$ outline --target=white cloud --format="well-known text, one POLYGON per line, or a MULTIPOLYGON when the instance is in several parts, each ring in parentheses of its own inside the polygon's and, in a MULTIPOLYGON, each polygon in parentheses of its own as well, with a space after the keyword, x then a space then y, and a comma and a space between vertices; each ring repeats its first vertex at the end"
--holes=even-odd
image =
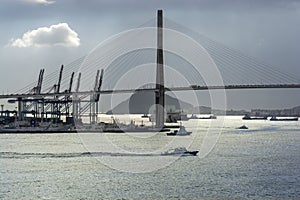
POLYGON ((33 3, 44 4, 46 5, 55 3, 55 1, 43 0, 22 0, 25 1, 33 3))
POLYGON ((10 43, 10 46, 19 47, 42 46, 71 46, 75 47, 80 45, 80 40, 77 33, 69 27, 67 23, 60 23, 56 25, 52 25, 49 27, 42 27, 35 30, 29 31, 23 34, 22 38, 16 39, 12 39, 10 43))

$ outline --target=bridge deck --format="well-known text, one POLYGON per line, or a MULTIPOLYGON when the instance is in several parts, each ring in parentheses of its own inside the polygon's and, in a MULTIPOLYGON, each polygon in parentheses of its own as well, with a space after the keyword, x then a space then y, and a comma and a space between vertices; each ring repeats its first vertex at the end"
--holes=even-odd
MULTIPOLYGON (((153 91, 153 92, 157 90, 156 88, 146 88, 142 89, 131 89, 109 90, 102 90, 98 92, 90 91, 81 91, 77 93, 70 93, 66 92, 58 93, 52 93, 30 94, 8 94, 0 95, 0 99, 19 98, 40 98, 58 96, 70 96, 75 94, 81 96, 79 95, 101 94, 105 94, 126 93, 133 93, 139 91, 153 91)), ((167 92, 168 91, 188 91, 195 90, 193 91, 202 90, 219 90, 226 89, 224 90, 239 89, 270 89, 291 88, 300 88, 300 84, 283 84, 279 85, 238 85, 216 86, 197 86, 181 87, 165 88, 167 92)))

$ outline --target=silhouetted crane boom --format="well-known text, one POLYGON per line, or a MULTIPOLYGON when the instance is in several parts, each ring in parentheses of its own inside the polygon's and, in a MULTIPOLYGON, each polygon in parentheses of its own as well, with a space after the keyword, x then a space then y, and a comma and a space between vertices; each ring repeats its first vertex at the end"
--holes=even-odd
POLYGON ((70 79, 69 87, 68 91, 70 94, 72 90, 73 80, 74 76, 74 72, 73 72, 70 79))
POLYGON ((102 83, 103 81, 103 77, 104 71, 102 68, 99 81, 97 91, 98 92, 95 98, 95 102, 98 102, 100 97, 100 93, 99 93, 101 90, 102 83))
POLYGON ((62 65, 60 70, 58 82, 56 89, 56 93, 59 93, 60 92, 60 88, 62 77, 63 70, 64 66, 62 65))
POLYGON ((39 75, 37 86, 35 87, 31 90, 33 94, 40 94, 41 92, 42 83, 43 79, 44 69, 41 69, 39 75))
POLYGON ((100 70, 97 70, 96 79, 95 77, 94 91, 97 91, 98 83, 99 78, 100 70))
POLYGON ((38 83, 37 88, 37 93, 40 94, 41 93, 42 83, 43 81, 44 69, 41 69, 40 71, 38 83))

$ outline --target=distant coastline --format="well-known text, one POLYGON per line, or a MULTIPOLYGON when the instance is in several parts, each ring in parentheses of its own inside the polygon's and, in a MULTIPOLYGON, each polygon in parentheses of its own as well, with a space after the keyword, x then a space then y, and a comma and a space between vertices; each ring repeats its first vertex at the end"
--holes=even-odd
MULTIPOLYGON (((300 106, 297 106, 292 108, 276 109, 251 109, 250 111, 244 110, 233 110, 235 109, 226 110, 226 115, 243 115, 247 114, 251 116, 258 116, 262 117, 267 116, 272 116, 285 117, 289 116, 294 117, 300 117, 300 106)), ((200 109, 199 109, 201 114, 208 114, 212 113, 216 115, 223 115, 224 113, 224 111, 219 110, 215 110, 213 109, 208 112, 210 107, 205 107, 201 106, 200 109), (205 109, 201 109, 202 108, 207 108, 205 109)))

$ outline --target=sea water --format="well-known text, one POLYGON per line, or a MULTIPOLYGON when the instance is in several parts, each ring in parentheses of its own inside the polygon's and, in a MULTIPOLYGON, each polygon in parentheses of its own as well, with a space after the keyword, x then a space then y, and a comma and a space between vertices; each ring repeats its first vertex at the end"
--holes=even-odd
POLYGON ((192 135, 176 137, 168 136, 164 133, 121 133, 37 134, 0 134, 0 199, 144 199, 259 199, 300 199, 300 122, 272 122, 263 120, 255 121, 241 121, 242 116, 235 117, 227 116, 223 124, 212 124, 212 120, 190 120, 183 123, 187 130, 193 131, 192 135), (175 147, 183 144, 190 150, 200 150, 199 156, 161 156, 160 152, 170 147, 175 147), (248 130, 235 129, 244 124, 248 126, 248 130))

